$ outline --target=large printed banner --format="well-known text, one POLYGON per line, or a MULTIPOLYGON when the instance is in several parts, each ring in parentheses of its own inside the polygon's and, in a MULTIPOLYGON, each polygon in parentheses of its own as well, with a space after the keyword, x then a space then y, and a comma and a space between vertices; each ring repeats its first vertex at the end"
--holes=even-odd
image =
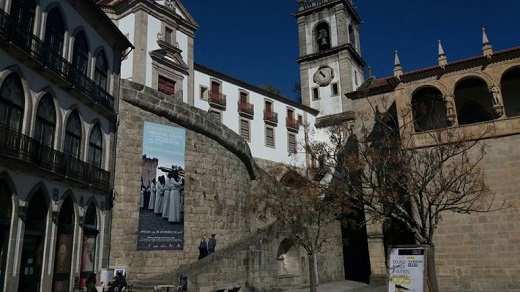
POLYGON ((389 292, 406 292, 410 291, 419 292, 423 292, 424 284, 424 248, 392 248, 389 258, 389 292))
POLYGON ((140 189, 135 192, 139 194, 140 210, 137 250, 182 250, 184 242, 184 183, 185 151, 185 140, 186 132, 184 128, 169 126, 145 121, 143 132, 143 143, 141 185, 140 189))

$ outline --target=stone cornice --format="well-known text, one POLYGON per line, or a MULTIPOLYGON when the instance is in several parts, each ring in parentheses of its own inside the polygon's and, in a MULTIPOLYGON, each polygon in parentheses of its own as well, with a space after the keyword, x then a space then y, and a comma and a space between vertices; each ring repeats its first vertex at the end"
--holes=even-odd
POLYGON ((257 171, 255 162, 249 148, 247 141, 239 135, 224 125, 216 122, 208 116, 207 112, 183 102, 181 99, 166 100, 169 96, 158 91, 140 84, 126 80, 121 80, 121 86, 120 98, 125 101, 148 112, 165 118, 185 128, 208 137, 212 139, 237 156, 243 163, 248 172, 251 179, 254 180, 257 176, 257 171))

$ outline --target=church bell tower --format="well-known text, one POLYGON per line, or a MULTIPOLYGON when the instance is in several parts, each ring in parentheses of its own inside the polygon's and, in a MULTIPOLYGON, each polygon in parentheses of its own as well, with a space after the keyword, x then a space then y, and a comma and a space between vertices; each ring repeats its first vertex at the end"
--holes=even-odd
POLYGON ((364 69, 365 63, 361 56, 358 27, 361 21, 351 0, 298 0, 298 10, 295 15, 297 19, 299 39, 299 56, 297 60, 300 66, 300 75, 302 103, 313 108, 320 110, 319 116, 333 115, 347 111, 345 93, 353 91, 364 81, 364 69))

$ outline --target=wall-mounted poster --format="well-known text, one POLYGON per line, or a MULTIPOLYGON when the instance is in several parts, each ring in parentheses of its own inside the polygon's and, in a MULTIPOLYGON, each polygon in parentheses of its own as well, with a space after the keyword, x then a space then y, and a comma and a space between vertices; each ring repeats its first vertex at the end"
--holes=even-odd
POLYGON ((393 248, 390 253, 389 258, 389 288, 388 292, 406 292, 410 291, 417 292, 423 292, 424 288, 424 268, 425 264, 424 255, 424 248, 393 248))
POLYGON ((135 191, 139 196, 140 208, 139 229, 137 250, 182 250, 184 241, 184 194, 185 140, 186 132, 184 128, 171 126, 149 122, 145 122, 143 132, 142 168, 140 189, 135 191))

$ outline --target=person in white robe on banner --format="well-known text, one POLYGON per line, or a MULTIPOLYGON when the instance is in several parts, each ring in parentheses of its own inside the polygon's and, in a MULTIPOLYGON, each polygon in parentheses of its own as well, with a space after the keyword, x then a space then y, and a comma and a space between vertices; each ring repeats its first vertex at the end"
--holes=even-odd
POLYGON ((171 178, 170 182, 171 186, 170 201, 170 208, 168 217, 170 222, 175 223, 181 222, 181 198, 180 194, 182 183, 178 170, 174 168, 171 173, 171 178))

